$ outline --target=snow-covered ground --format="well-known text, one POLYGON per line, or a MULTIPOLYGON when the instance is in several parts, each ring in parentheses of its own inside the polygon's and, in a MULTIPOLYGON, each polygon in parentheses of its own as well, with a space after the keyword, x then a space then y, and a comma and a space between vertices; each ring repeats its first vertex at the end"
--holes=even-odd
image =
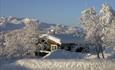
MULTIPOLYGON (((59 50, 61 49, 51 52, 42 58, 22 58, 12 59, 12 58, 8 60, 9 59, 0 59, 0 70, 77 70, 75 69, 80 70, 114 70, 115 68, 115 59, 97 59, 96 55, 94 55, 86 53, 81 53, 71 52, 63 50, 59 50)), ((108 57, 107 53, 106 55, 105 53, 106 58, 108 57)))
POLYGON ((115 68, 115 60, 79 60, 81 59, 73 60, 75 59, 71 60, 59 59, 55 60, 57 59, 50 59, 48 60, 44 59, 45 60, 40 59, 20 59, 22 60, 17 60, 16 62, 8 64, 6 64, 1 67, 0 66, 0 70, 114 70, 115 68))
POLYGON ((49 59, 96 59, 98 57, 96 55, 92 55, 89 53, 84 53, 72 52, 59 49, 60 50, 56 50, 52 52, 51 52, 42 58, 49 59))
MULTIPOLYGON (((56 50, 52 52, 51 52, 42 58, 49 59, 97 59, 97 55, 95 54, 88 53, 84 53, 72 52, 59 49, 60 50, 56 50)), ((115 51, 113 49, 109 48, 105 50, 104 53, 105 59, 114 59, 115 57, 115 51)), ((101 54, 100 55, 101 57, 101 54)))

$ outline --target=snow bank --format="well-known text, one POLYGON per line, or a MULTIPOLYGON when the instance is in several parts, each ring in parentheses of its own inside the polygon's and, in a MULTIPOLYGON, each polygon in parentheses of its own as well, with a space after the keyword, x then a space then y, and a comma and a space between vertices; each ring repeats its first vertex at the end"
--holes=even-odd
POLYGON ((83 53, 71 52, 59 49, 60 50, 56 50, 52 52, 51 52, 42 58, 49 59, 86 59, 97 58, 96 55, 92 55, 87 53, 83 53))

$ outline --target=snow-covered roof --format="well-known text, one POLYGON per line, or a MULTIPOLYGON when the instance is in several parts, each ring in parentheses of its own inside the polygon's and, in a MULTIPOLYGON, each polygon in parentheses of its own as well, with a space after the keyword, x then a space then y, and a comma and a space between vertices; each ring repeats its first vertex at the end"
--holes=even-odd
POLYGON ((55 34, 54 36, 60 39, 61 39, 61 43, 75 43, 81 40, 80 39, 78 36, 77 36, 73 34, 55 34))
POLYGON ((39 37, 43 38, 44 37, 48 39, 53 40, 55 42, 60 43, 58 44, 65 43, 74 43, 82 41, 81 40, 81 38, 73 34, 57 34, 53 35, 43 34, 39 37))
POLYGON ((58 38, 47 34, 43 34, 39 37, 41 38, 45 38, 44 37, 51 40, 60 44, 61 44, 61 40, 58 38))

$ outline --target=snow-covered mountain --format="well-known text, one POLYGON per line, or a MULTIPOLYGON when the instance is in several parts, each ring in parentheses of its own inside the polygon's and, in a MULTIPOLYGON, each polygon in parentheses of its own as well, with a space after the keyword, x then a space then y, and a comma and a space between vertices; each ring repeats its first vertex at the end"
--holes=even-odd
MULTIPOLYGON (((64 26, 66 25, 56 24, 51 24, 44 22, 39 22, 39 20, 37 19, 31 19, 31 20, 36 22, 38 25, 37 25, 39 32, 44 33, 49 33, 51 29, 52 30, 55 30, 57 34, 58 33, 78 33, 82 31, 82 29, 78 27, 64 26)), ((11 30, 21 29, 25 27, 27 25, 23 23, 23 20, 27 18, 21 18, 13 17, 9 16, 11 17, 0 17, 0 32, 13 31, 11 30)))
POLYGON ((17 24, 9 23, 7 23, 0 26, 0 31, 9 31, 17 29, 20 29, 24 27, 25 25, 23 23, 17 24))
POLYGON ((20 22, 22 21, 15 17, 0 17, 0 32, 3 32, 10 31, 23 28, 25 25, 22 23, 20 22))

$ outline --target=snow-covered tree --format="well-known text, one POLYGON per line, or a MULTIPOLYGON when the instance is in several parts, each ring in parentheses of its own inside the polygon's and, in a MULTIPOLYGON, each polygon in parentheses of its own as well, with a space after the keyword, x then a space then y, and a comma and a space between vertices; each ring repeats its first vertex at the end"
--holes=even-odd
POLYGON ((5 46, 4 44, 5 42, 4 38, 5 39, 4 37, 5 33, 1 32, 0 33, 0 55, 4 54, 3 53, 3 49, 5 46))
MULTIPOLYGON (((96 49, 98 58, 100 58, 99 53, 101 52, 104 59, 103 49, 103 46, 107 45, 105 44, 105 40, 107 44, 107 40, 111 39, 106 37, 108 36, 108 34, 112 35, 113 34, 109 32, 112 30, 115 31, 115 30, 111 29, 112 26, 114 28, 113 24, 114 26, 115 24, 113 23, 114 17, 113 10, 109 5, 105 4, 103 4, 102 7, 103 8, 99 11, 101 11, 100 13, 96 13, 95 9, 93 8, 89 8, 83 11, 82 13, 81 20, 82 25, 83 23, 84 29, 86 32, 86 42, 89 43, 90 43, 90 45, 94 46, 96 49)), ((115 35, 114 36, 115 38, 115 35)))
POLYGON ((108 5, 108 4, 104 4, 102 5, 102 9, 100 10, 100 15, 101 15, 100 20, 103 25, 105 28, 103 29, 103 32, 106 36, 105 36, 105 43, 106 43, 106 46, 112 46, 113 45, 114 46, 115 45, 114 43, 115 43, 115 11, 112 9, 113 8, 108 5), (114 44, 114 45, 113 44, 114 44))
POLYGON ((33 38, 36 39, 34 38, 38 39, 39 34, 37 30, 37 26, 36 28, 37 23, 31 20, 30 19, 30 23, 29 21, 26 26, 22 29, 11 31, 5 34, 4 35, 4 39, 5 43, 4 41, 4 46, 2 50, 2 54, 0 56, 12 57, 13 55, 13 57, 24 56, 29 55, 33 55, 36 50, 37 46, 36 48, 35 42, 34 44, 32 40, 33 38))

